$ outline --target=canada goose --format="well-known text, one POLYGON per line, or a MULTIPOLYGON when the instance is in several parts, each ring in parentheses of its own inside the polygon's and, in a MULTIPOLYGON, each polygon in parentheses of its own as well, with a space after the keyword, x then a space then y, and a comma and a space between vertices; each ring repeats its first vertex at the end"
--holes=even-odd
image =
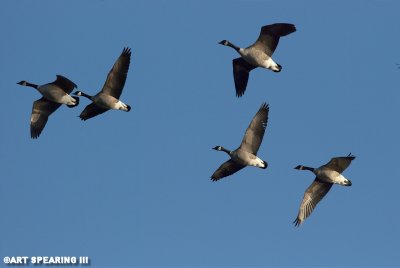
POLYGON ((123 87, 124 87, 128 72, 130 63, 131 52, 130 48, 124 48, 123 51, 109 72, 106 80, 101 91, 97 95, 91 96, 81 91, 76 91, 74 94, 78 96, 83 96, 93 101, 91 104, 87 105, 80 115, 79 117, 83 120, 89 119, 105 112, 110 109, 118 110, 122 110, 128 112, 131 110, 131 107, 119 100, 123 87))
POLYGON ((296 31, 295 25, 286 23, 276 23, 274 24, 262 26, 260 34, 256 42, 247 48, 242 48, 237 46, 226 40, 219 42, 222 45, 232 47, 242 56, 233 60, 233 72, 236 91, 236 96, 241 97, 245 92, 249 76, 249 72, 255 68, 260 67, 269 69, 275 72, 280 72, 283 67, 272 60, 272 56, 277 46, 281 36, 285 36, 296 31))
POLYGON ((299 226, 311 213, 321 199, 328 193, 331 188, 333 184, 337 184, 345 186, 351 186, 352 182, 344 177, 341 173, 350 165, 351 161, 356 157, 350 154, 345 157, 335 157, 331 159, 328 163, 318 168, 313 168, 301 165, 296 166, 295 169, 302 170, 308 170, 314 173, 316 177, 312 184, 306 190, 300 207, 298 215, 294 222, 295 226, 299 226))
POLYGON ((257 153, 262 141, 268 121, 269 106, 265 103, 263 103, 255 115, 247 129, 241 144, 235 151, 231 151, 221 146, 217 146, 211 149, 222 151, 228 154, 231 158, 220 166, 214 173, 211 177, 212 181, 216 181, 220 179, 233 174, 246 166, 253 166, 265 169, 267 168, 268 164, 267 162, 257 157, 257 153))
POLYGON ((74 96, 69 95, 73 89, 77 87, 75 83, 64 77, 60 75, 56 75, 57 78, 54 82, 43 85, 38 85, 23 81, 18 82, 19 85, 32 87, 36 89, 44 96, 40 99, 35 101, 33 104, 30 127, 31 137, 34 139, 39 137, 47 122, 49 116, 63 104, 65 104, 69 107, 76 107, 79 103, 79 98, 74 96))

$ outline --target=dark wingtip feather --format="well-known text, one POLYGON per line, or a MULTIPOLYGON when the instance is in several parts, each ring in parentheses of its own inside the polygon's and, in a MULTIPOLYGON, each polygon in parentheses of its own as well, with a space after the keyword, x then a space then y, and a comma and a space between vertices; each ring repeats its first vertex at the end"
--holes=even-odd
POLYGON ((31 133, 31 137, 32 139, 36 139, 40 136, 40 132, 36 130, 32 130, 31 133))
POLYGON ((242 97, 244 92, 240 92, 236 91, 236 97, 238 98, 242 97))
POLYGON ((263 102, 260 107, 260 109, 263 109, 269 111, 269 104, 268 104, 265 102, 263 102))
POLYGON ((297 217, 293 222, 293 224, 296 226, 294 227, 299 227, 301 225, 302 221, 297 217))
POLYGON ((122 54, 125 54, 130 56, 131 54, 131 49, 128 47, 124 47, 122 54))
POLYGON ((357 157, 353 155, 352 156, 351 152, 350 152, 347 157, 350 158, 352 159, 350 160, 353 160, 357 157))

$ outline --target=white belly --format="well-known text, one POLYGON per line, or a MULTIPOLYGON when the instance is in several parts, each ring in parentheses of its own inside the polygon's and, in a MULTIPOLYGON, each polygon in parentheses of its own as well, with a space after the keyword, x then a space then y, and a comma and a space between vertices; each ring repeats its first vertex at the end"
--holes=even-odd
POLYGON ((318 170, 318 169, 313 172, 317 175, 318 179, 325 182, 338 184, 343 185, 347 185, 349 182, 349 180, 347 179, 341 174, 335 171, 331 170, 318 170))
POLYGON ((256 158, 251 160, 248 165, 251 166, 263 168, 261 167, 265 167, 264 161, 261 159, 257 157, 256 158))
POLYGON ((234 161, 242 165, 244 165, 258 167, 264 168, 265 166, 265 164, 263 160, 253 154, 250 153, 242 150, 237 150, 232 153, 231 156, 234 161))
POLYGON ((265 60, 263 64, 264 68, 270 69, 275 71, 279 71, 279 67, 278 67, 277 63, 275 63, 273 59, 271 57, 266 60, 265 60))
POLYGON ((128 106, 121 101, 112 96, 101 93, 97 95, 96 95, 93 100, 97 105, 105 109, 123 110, 126 111, 128 110, 128 106))

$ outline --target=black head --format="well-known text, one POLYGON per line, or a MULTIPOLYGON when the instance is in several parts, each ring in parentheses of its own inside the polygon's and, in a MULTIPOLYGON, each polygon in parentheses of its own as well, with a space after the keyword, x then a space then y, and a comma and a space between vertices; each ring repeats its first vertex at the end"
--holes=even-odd
POLYGON ((230 43, 226 40, 223 40, 218 43, 218 44, 225 45, 226 46, 230 43))
POLYGON ((294 168, 295 169, 302 170, 305 168, 301 165, 299 165, 294 168))
POLYGON ((222 146, 217 146, 211 149, 213 149, 219 151, 223 150, 222 149, 222 146))
POLYGON ((26 86, 27 82, 23 80, 17 83, 18 84, 24 86, 26 86))
POLYGON ((82 96, 82 92, 80 91, 76 91, 72 94, 78 96, 82 96))

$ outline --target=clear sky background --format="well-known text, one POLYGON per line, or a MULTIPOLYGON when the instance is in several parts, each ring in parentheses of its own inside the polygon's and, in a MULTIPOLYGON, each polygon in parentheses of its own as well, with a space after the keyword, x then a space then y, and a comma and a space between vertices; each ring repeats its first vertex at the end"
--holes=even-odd
POLYGON ((1 1, 0 16, 1 130, 0 171, 0 257, 11 256, 89 256, 93 267, 200 267, 257 266, 268 267, 345 266, 400 267, 399 160, 400 71, 395 63, 400 63, 400 1, 175 1, 1 1), (121 99, 132 106, 131 112, 111 111, 84 122, 77 117, 90 101, 82 98, 79 106, 72 109, 63 106, 53 114, 39 139, 31 140, 29 132, 29 122, 33 101, 41 97, 34 89, 17 85, 22 80, 42 84, 54 81, 56 74, 62 74, 76 83, 81 90, 93 95, 100 90, 110 69, 126 45, 133 49, 129 73, 121 99), (273 58, 284 67, 281 73, 258 69, 252 71, 246 93, 241 99, 235 97, 231 60, 238 56, 235 50, 216 44, 224 38, 242 47, 252 44, 258 36, 261 26, 278 22, 288 22, 296 25, 298 31, 281 39, 273 58), (210 149, 218 144, 233 150, 238 146, 251 119, 264 101, 270 104, 269 123, 258 155, 270 164, 267 170, 249 167, 223 180, 212 182, 209 177, 229 156, 210 149), (358 157, 343 174, 354 183, 351 187, 334 186, 300 228, 293 225, 305 190, 315 178, 311 172, 292 169, 299 164, 318 167, 334 156, 344 156, 351 152, 358 157))

